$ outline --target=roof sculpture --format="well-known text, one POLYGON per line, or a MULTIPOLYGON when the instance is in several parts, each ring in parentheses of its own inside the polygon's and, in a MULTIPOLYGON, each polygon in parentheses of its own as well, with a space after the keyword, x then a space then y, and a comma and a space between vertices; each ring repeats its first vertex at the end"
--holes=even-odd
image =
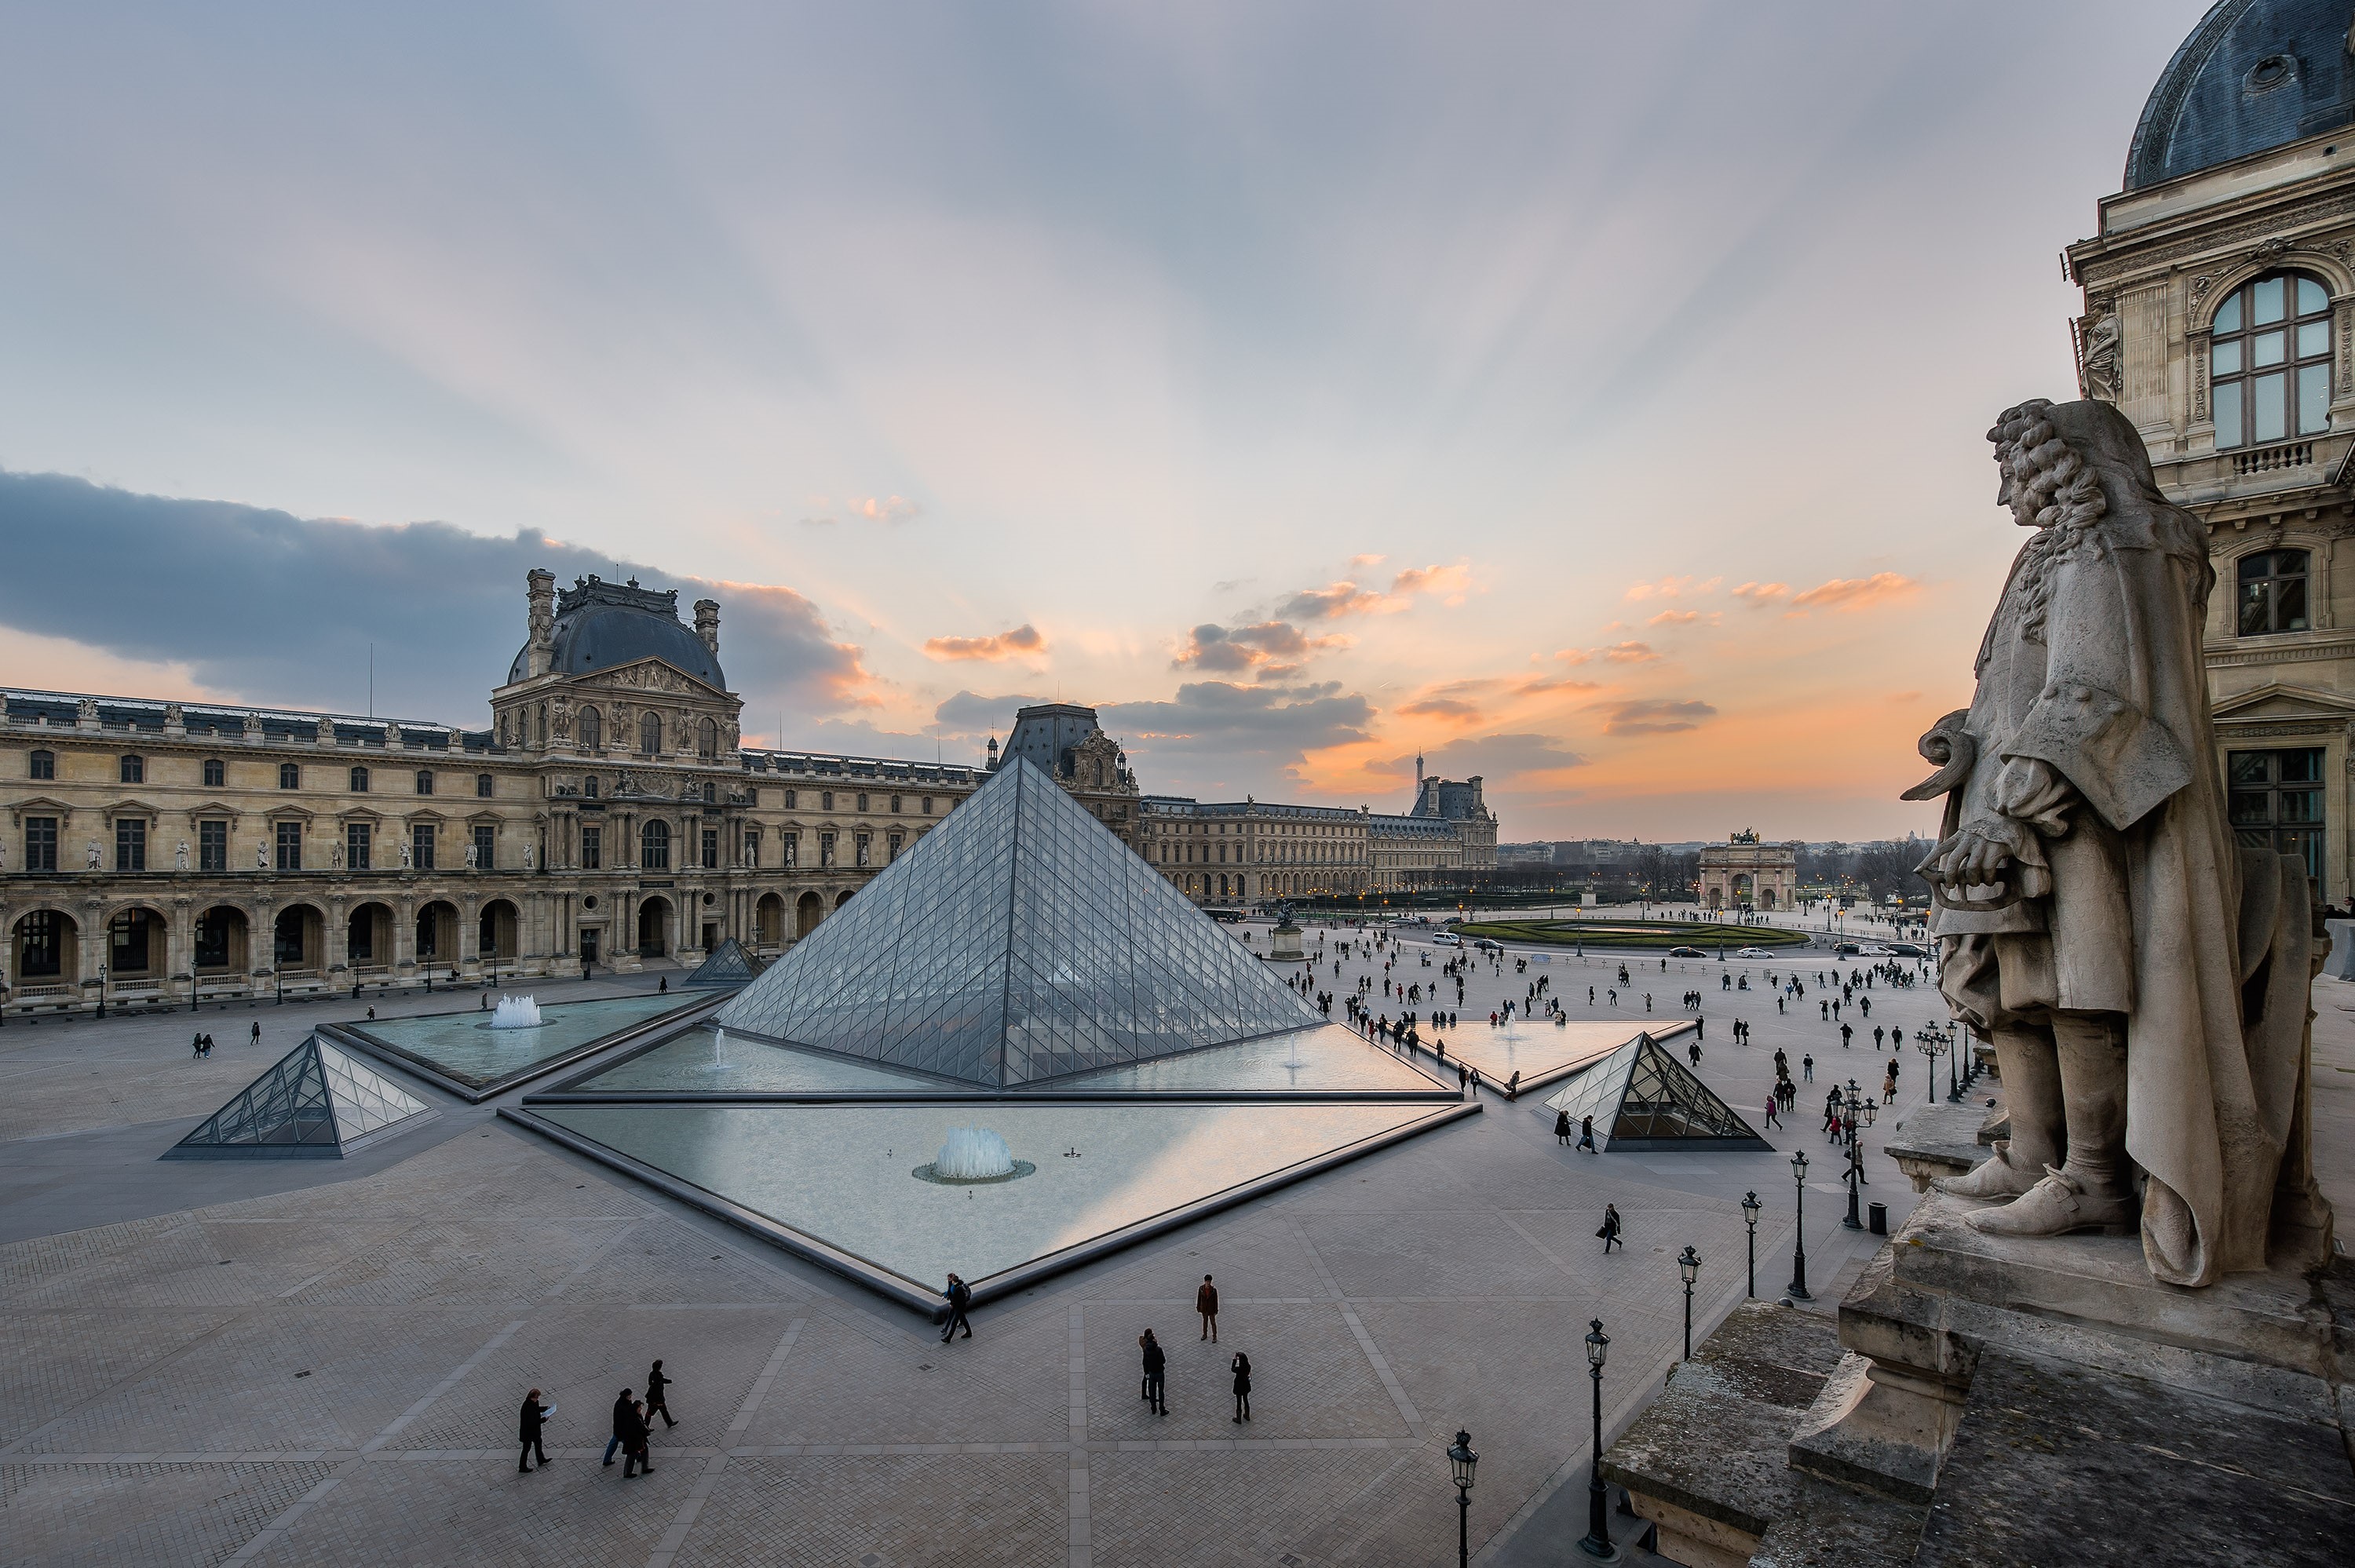
POLYGON ((439 1113, 389 1080, 313 1034, 162 1156, 168 1159, 337 1158, 439 1113))
POLYGON ((1017 757, 846 906, 729 1002, 715 1020, 728 1030, 870 1059, 986 1086, 1008 1086, 1320 1024, 1323 1017, 1036 767, 1017 757))
POLYGON ((2348 125, 2355 119, 2355 62, 2350 59, 2350 6, 2343 0, 2220 0, 2179 48, 2152 90, 2130 144, 2123 188, 2136 190, 2348 125))

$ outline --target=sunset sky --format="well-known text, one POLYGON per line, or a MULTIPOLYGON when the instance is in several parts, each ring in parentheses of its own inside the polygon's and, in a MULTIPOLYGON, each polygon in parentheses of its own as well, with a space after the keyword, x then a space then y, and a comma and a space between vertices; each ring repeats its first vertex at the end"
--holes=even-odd
POLYGON ((2091 232, 2150 86, 2203 4, 845 5, 513 5, 37 7, 0 19, 0 683, 354 710, 375 710, 477 726, 524 630, 524 569, 633 575, 723 601, 722 659, 759 741, 969 761, 1023 699, 1094 703, 1153 791, 1404 809, 1418 749, 1448 776, 1484 773, 1506 837, 1869 838, 1936 825, 1894 797, 1923 772, 1913 737, 1968 694, 1972 650, 2014 548, 1983 431, 2007 403, 2076 396, 2058 249, 2091 232))

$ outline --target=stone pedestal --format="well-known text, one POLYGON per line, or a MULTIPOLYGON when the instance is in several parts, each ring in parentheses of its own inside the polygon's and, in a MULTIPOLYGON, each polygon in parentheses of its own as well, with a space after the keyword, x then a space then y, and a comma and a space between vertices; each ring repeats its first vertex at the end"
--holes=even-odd
POLYGON ((1271 930, 1269 961, 1287 963, 1305 962, 1301 928, 1286 920, 1271 930))
POLYGON ((2355 920, 2332 919, 2326 922, 2328 939, 2328 948, 2321 972, 2328 977, 2343 980, 2355 980, 2355 920))

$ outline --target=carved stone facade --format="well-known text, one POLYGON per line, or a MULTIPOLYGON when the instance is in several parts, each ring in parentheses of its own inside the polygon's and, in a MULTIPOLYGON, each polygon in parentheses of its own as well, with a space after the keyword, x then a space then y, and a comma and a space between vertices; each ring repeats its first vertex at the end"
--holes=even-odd
POLYGON ((722 938, 773 955, 814 927, 980 783, 977 768, 741 747, 739 703, 719 671, 719 605, 700 602, 692 630, 677 620, 675 595, 584 579, 559 599, 549 573, 531 573, 527 643, 492 699, 492 727, 481 730, 365 717, 7 690, 0 728, 0 1005, 16 1013, 288 992, 343 993, 387 983, 636 969, 656 956, 692 964, 722 938))
POLYGON ((2206 523, 2217 584, 2209 602, 2205 656, 2236 836, 2307 857, 2318 898, 2335 904, 2349 899, 2355 722, 2355 546, 2342 575, 2339 552, 2355 532, 2355 132, 2343 111, 2307 114, 2307 135, 2216 119, 2197 122, 2209 144, 2185 155, 2182 106, 2215 88, 2232 112, 2255 117, 2280 93, 2252 76, 2283 58, 2329 59, 2345 49, 2344 19, 2241 72, 2231 16, 2212 14, 2158 85, 2129 157, 2129 188, 2099 203, 2099 233, 2067 249, 2065 263, 2084 294, 2084 313, 2074 324, 2082 390, 2125 411, 2147 443, 2162 492, 2206 523))
POLYGON ((1698 856, 1699 902, 1711 909, 1788 910, 1796 906, 1797 844, 1764 842, 1753 830, 1731 834, 1726 843, 1703 847, 1698 856))

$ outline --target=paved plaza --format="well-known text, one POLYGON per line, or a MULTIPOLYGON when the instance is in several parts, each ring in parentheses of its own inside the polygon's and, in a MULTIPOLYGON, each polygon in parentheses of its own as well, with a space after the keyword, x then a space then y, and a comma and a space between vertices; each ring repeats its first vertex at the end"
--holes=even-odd
MULTIPOLYGON (((1679 1350, 1683 1299, 1674 1258, 1689 1243, 1705 1259, 1695 1303, 1697 1338, 1743 1295, 1742 1192, 1760 1192, 1759 1283, 1772 1296, 1790 1276, 1793 1148, 1814 1158, 1806 1206, 1810 1280, 1825 1308, 1869 1255, 1866 1237, 1842 1230, 1838 1157, 1816 1128, 1833 1066, 1877 1083, 1879 1062, 1799 1008, 1778 1017, 1770 991, 1720 992, 1720 971, 1832 968, 1820 952, 1743 966, 1627 956, 1636 982, 1618 1014, 1675 1022, 1681 990, 1706 992, 1703 1078, 1755 1124, 1777 1045, 1818 1058, 1817 1094, 1765 1154, 1579 1154, 1557 1145, 1536 1096, 1459 1122, 1046 1283, 978 1314, 975 1338, 945 1346, 920 1318, 504 1122, 410 1078, 439 1118, 346 1161, 159 1162, 158 1154, 346 1003, 274 1006, 0 1031, 0 1314, 8 1340, 0 1410, 0 1515, 10 1563, 616 1563, 1396 1564, 1452 1561, 1455 1507, 1441 1450, 1463 1426, 1482 1454, 1471 1517, 1475 1547, 1494 1563, 1560 1563, 1583 1527, 1590 1396, 1581 1337, 1596 1316, 1612 1335, 1605 1424, 1615 1431, 1653 1393, 1679 1350), (600 1467, 613 1395, 665 1358, 679 1426, 656 1432, 651 1477, 600 1467), (512 1439, 524 1391, 536 1385, 553 1404, 547 1470, 517 1474, 512 1439), (1138 1333, 1151 1326, 1170 1350, 1168 1416, 1152 1417, 1138 1398, 1138 1333), (1241 1349, 1254 1363, 1253 1422, 1231 1422, 1226 1357, 1241 1349), (1221 1343, 1200 1344, 1190 1303, 1205 1271, 1222 1290, 1221 1343), (1593 1233, 1607 1201, 1625 1216, 1627 1246, 1604 1257, 1593 1233), (220 1040, 208 1062, 186 1049, 197 1025, 220 1040), (1746 1050, 1724 1025, 1736 1015, 1756 1025, 1746 1050)), ((1473 975, 1463 1026, 1547 971, 1580 1020, 1585 990, 1623 960, 1598 955, 1473 975)), ((2318 1119, 2343 1128, 2355 1088, 2347 1021, 2355 989, 2323 981, 2318 1119)), ((1875 1016, 1913 1024, 1936 1011, 1929 989, 1875 993, 1875 1016)), ((543 1001, 652 989, 638 978, 538 987, 543 1001)), ((1875 1153, 1869 1192, 1902 1218, 1911 1188, 1875 1153)), ((1426 980, 1447 954, 1407 942, 1397 974, 1426 980)), ((379 1001, 379 1016, 447 1009, 441 992, 379 1001)), ((2346 1195, 2345 1140, 2325 1139, 2325 1183, 2346 1195)), ((1922 1101, 1923 1059, 1908 1053, 1898 1112, 1922 1101)))

